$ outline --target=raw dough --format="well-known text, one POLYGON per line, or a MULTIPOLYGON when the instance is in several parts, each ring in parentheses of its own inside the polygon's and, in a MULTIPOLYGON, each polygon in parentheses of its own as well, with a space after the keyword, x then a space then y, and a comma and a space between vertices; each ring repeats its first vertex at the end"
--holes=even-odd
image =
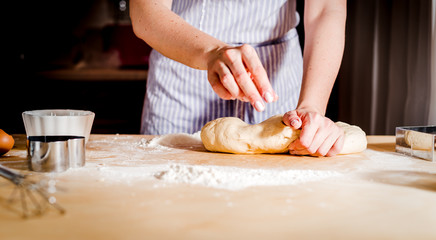
POLYGON ((429 133, 424 133, 415 131, 407 130, 404 137, 406 144, 409 146, 413 149, 418 150, 431 150, 436 147, 434 143, 434 135, 433 135, 429 133))
MULTIPOLYGON (((207 150, 216 152, 239 153, 245 154, 256 153, 283 153, 288 152, 288 145, 299 137, 300 130, 294 130, 290 127, 285 125, 282 121, 283 115, 277 115, 268 119, 261 123, 253 125, 249 125, 238 118, 232 117, 219 118, 208 123, 201 129, 201 138, 204 145, 207 150)), ((345 154, 361 152, 366 149, 367 143, 366 134, 359 127, 350 125, 342 122, 335 123, 344 130, 345 134, 344 146, 340 154, 345 154)))

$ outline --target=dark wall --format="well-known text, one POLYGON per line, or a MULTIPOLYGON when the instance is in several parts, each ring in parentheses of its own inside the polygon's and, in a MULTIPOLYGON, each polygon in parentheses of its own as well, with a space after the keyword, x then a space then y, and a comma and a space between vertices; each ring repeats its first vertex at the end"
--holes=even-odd
POLYGON ((128 6, 124 12, 120 10, 120 1, 108 0, 49 0, 45 1, 10 1, 6 8, 8 12, 4 16, 6 25, 1 36, 6 43, 1 45, 2 51, 2 78, 0 88, 0 128, 10 133, 24 133, 24 127, 20 116, 23 111, 38 109, 63 108, 91 110, 97 113, 92 133, 139 133, 140 117, 145 90, 146 78, 140 80, 120 77, 106 82, 104 76, 85 81, 74 77, 45 77, 44 72, 62 69, 79 70, 97 69, 140 70, 146 70, 150 48, 133 34, 128 16, 128 6))

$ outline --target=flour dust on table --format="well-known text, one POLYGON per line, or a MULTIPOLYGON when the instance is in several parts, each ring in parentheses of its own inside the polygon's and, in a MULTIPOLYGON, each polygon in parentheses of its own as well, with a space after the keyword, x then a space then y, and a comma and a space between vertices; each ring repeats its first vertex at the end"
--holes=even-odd
POLYGON ((81 172, 95 177, 100 182, 123 184, 131 184, 141 181, 157 181, 157 186, 162 186, 162 184, 184 184, 229 190, 240 190, 251 187, 260 186, 275 186, 294 185, 317 181, 342 176, 340 172, 321 170, 287 169, 271 169, 257 168, 259 169, 224 166, 203 165, 179 164, 176 163, 172 164, 146 164, 136 167, 114 166, 100 166, 93 164, 87 166, 88 170, 82 169, 69 170, 66 174, 78 174, 81 172))
POLYGON ((154 175, 157 179, 172 183, 181 183, 202 185, 204 186, 232 190, 238 190, 255 186, 269 186, 294 185, 308 182, 319 181, 328 178, 341 176, 340 172, 330 171, 311 170, 277 169, 252 169, 235 167, 219 166, 185 165, 171 165, 169 168, 154 175))
POLYGON ((204 148, 197 152, 196 148, 202 147, 200 133, 193 134, 170 134, 152 138, 136 136, 115 136, 111 138, 106 137, 103 141, 97 139, 88 143, 87 162, 85 167, 73 169, 55 175, 60 177, 65 176, 71 177, 75 176, 79 181, 86 176, 95 178, 95 180, 104 184, 135 184, 139 182, 143 182, 150 186, 157 187, 173 186, 180 184, 228 190, 241 190, 252 187, 263 186, 275 186, 298 185, 311 182, 328 181, 347 181, 354 178, 360 178, 360 173, 366 173, 380 170, 401 171, 409 169, 418 160, 405 156, 389 152, 380 152, 369 149, 360 155, 340 156, 333 158, 313 158, 313 161, 283 155, 275 157, 273 161, 284 162, 271 165, 271 160, 266 168, 262 163, 262 161, 251 155, 241 155, 236 159, 246 159, 250 164, 240 163, 230 166, 235 158, 230 154, 204 153, 204 148), (197 160, 189 159, 193 156, 202 156, 197 160), (214 158, 221 156, 223 161, 214 158), (345 159, 339 162, 338 159, 345 159), (290 162, 285 161, 289 158, 290 162))
MULTIPOLYGON (((183 158, 185 152, 198 149, 202 152, 206 151, 200 138, 200 132, 193 134, 171 134, 159 136, 150 139, 125 136, 116 136, 112 139, 107 139, 103 141, 91 141, 88 146, 93 150, 88 152, 86 167, 73 169, 61 174, 68 175, 78 175, 82 174, 95 177, 97 181, 109 184, 132 184, 139 181, 155 181, 158 186, 170 184, 187 184, 229 190, 238 190, 256 186, 270 186, 293 185, 316 181, 341 176, 341 173, 334 171, 282 168, 251 168, 247 166, 217 166, 213 164, 213 159, 202 159, 201 162, 210 164, 196 164, 190 159, 183 158), (108 148, 115 150, 110 152, 103 150, 108 148), (157 156, 166 156, 164 161, 157 156)), ((210 157, 215 157, 212 153, 210 157)))

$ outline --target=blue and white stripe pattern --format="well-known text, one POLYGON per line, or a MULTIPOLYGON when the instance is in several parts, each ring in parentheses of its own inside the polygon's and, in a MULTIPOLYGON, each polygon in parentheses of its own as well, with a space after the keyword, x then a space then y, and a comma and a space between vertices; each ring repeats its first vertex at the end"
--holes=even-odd
POLYGON ((207 33, 223 41, 233 45, 239 45, 243 43, 251 44, 255 48, 266 71, 273 87, 280 99, 276 102, 267 104, 264 112, 259 113, 250 104, 234 100, 222 100, 214 92, 208 83, 206 71, 194 69, 167 58, 153 50, 150 56, 150 63, 147 82, 146 96, 143 109, 141 133, 155 135, 174 133, 193 133, 199 131, 205 123, 220 117, 234 116, 238 117, 251 124, 258 123, 276 114, 282 114, 296 107, 301 86, 302 72, 302 55, 297 33, 295 27, 298 23, 298 15, 295 10, 295 1, 276 0, 173 0, 172 10, 194 26, 207 33))

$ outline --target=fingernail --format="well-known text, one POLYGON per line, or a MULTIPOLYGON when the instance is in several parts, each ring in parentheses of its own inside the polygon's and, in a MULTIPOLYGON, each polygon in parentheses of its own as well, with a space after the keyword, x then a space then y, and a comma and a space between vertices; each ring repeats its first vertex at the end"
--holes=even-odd
POLYGON ((256 101, 255 104, 255 108, 260 112, 264 111, 264 106, 260 101, 256 101))
POLYGON ((270 92, 266 92, 265 95, 265 99, 267 103, 269 103, 273 102, 274 99, 270 92))
POLYGON ((291 125, 294 126, 299 123, 299 120, 295 119, 291 121, 291 125))

